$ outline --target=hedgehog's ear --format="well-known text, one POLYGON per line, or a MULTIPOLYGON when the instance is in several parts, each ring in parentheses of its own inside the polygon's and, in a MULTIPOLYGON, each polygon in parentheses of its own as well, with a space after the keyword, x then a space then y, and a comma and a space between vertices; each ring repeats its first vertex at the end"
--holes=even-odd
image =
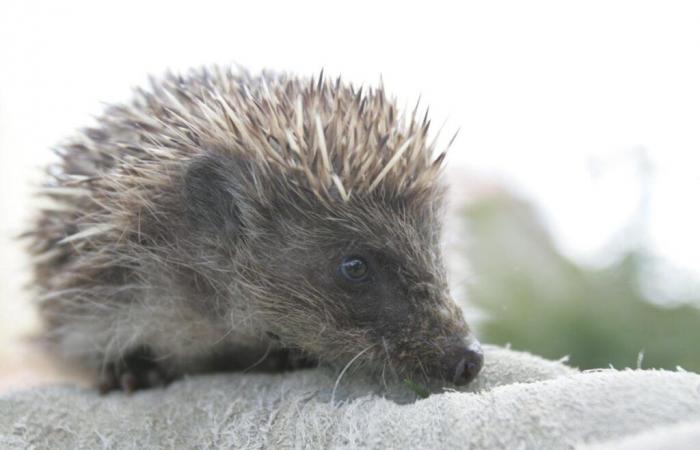
POLYGON ((235 165, 224 156, 211 153, 193 159, 187 168, 184 179, 184 197, 189 222, 199 229, 206 230, 221 235, 235 238, 242 234, 244 226, 241 212, 244 207, 240 186, 238 186, 235 165))

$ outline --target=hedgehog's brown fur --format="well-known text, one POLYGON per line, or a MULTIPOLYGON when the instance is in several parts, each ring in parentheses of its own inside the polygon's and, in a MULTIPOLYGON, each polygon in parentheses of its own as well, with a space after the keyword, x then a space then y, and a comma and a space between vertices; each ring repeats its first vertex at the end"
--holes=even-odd
POLYGON ((46 338, 59 356, 103 374, 135 352, 145 352, 174 374, 206 366, 212 355, 221 354, 244 364, 282 348, 300 351, 324 361, 344 363, 362 352, 358 363, 396 373, 433 375, 450 342, 469 333, 460 311, 449 298, 438 249, 439 211, 444 191, 438 177, 444 153, 434 159, 427 120, 400 116, 383 89, 357 90, 340 82, 265 74, 255 77, 219 67, 154 81, 150 90, 138 90, 131 104, 109 107, 98 123, 58 148, 60 163, 50 169, 50 179, 41 192, 54 202, 42 211, 31 235, 41 315, 46 321, 46 338), (392 265, 381 266, 402 293, 384 290, 373 299, 393 298, 382 310, 389 316, 400 316, 396 324, 357 313, 368 305, 347 305, 353 296, 333 286, 311 261, 322 259, 335 244, 355 249, 359 241, 365 247, 392 255, 392 265))

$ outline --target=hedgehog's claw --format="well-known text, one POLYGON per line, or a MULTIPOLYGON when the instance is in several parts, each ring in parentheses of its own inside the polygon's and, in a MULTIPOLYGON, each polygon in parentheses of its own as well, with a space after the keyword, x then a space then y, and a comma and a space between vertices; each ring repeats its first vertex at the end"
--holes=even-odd
POLYGON ((118 387, 113 371, 109 367, 100 375, 97 387, 100 394, 104 395, 113 390, 116 390, 118 387))
POLYGON ((140 350, 129 355, 119 362, 107 364, 100 376, 99 382, 97 387, 99 392, 103 395, 116 390, 120 390, 126 394, 130 394, 137 390, 146 389, 156 387, 162 387, 168 384, 173 378, 151 357, 150 352, 140 350))

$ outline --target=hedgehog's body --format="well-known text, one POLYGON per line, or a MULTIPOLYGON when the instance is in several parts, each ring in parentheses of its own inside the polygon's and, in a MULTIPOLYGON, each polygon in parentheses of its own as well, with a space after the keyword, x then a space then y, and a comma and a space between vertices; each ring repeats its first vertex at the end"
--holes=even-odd
POLYGON ((273 76, 251 77, 217 69, 155 82, 151 91, 139 91, 131 105, 110 107, 95 126, 59 148, 60 160, 43 192, 55 202, 43 212, 31 235, 42 316, 46 324, 46 339, 56 355, 99 373, 109 386, 130 389, 155 383, 154 375, 168 376, 208 368, 216 358, 231 367, 246 367, 273 355, 303 354, 329 363, 345 363, 357 356, 359 365, 405 376, 426 376, 458 382, 470 381, 482 364, 479 352, 458 309, 449 297, 438 247, 442 190, 437 177, 442 158, 434 159, 426 137, 428 125, 400 117, 381 89, 363 94, 341 84, 273 76))

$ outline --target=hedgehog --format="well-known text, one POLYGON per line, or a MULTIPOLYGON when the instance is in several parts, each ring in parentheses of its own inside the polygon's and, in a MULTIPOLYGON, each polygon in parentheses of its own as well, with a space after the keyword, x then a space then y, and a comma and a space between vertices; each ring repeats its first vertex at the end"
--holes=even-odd
POLYGON ((68 366, 87 373, 103 393, 113 390, 131 391, 163 385, 182 375, 217 370, 286 370, 323 364, 411 380, 459 385, 470 383, 483 365, 483 351, 449 292, 440 244, 445 185, 441 177, 445 151, 436 156, 436 138, 428 139, 429 119, 414 111, 401 114, 382 86, 366 89, 320 75, 308 78, 269 72, 254 75, 233 67, 210 67, 151 79, 149 86, 135 89, 131 102, 107 106, 94 123, 54 149, 59 158, 47 171, 47 180, 38 193, 47 200, 27 234, 33 261, 35 296, 43 326, 40 339, 51 355, 68 366))

